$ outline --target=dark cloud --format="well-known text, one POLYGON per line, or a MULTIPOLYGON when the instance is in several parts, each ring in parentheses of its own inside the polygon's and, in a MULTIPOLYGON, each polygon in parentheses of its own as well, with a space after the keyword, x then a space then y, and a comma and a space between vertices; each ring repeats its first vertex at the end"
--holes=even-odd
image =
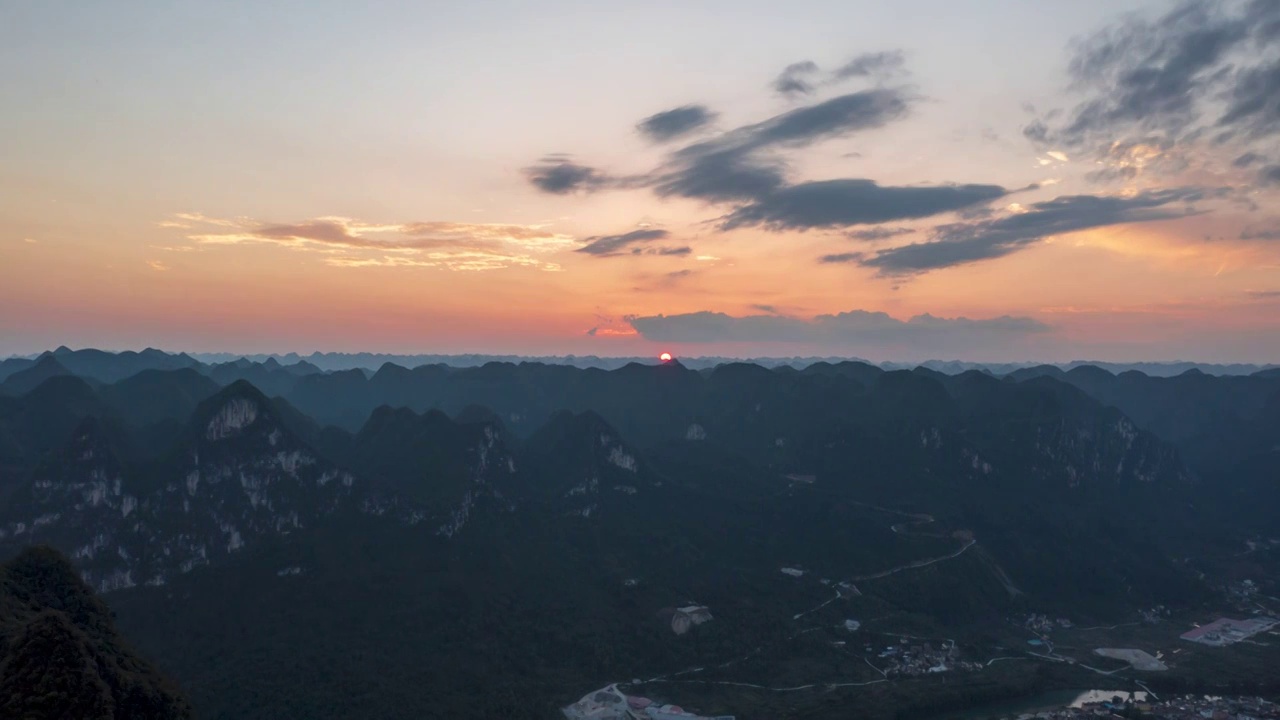
POLYGON ((1258 176, 1259 182, 1266 185, 1276 185, 1280 184, 1280 164, 1266 166, 1261 169, 1258 176))
POLYGON ((634 251, 642 249, 631 247, 637 244, 646 243, 656 240, 666 239, 669 235, 668 231, 660 229, 641 229, 622 234, 606 236, 593 236, 585 239, 587 244, 577 249, 577 252, 603 257, 614 256, 629 250, 634 251))
POLYGON ((776 314, 778 311, 776 306, 769 304, 752 304, 750 307, 755 310, 765 313, 772 314, 776 314))
POLYGON ((717 202, 748 200, 766 195, 785 184, 785 166, 781 161, 760 159, 736 149, 715 152, 710 151, 699 154, 690 153, 673 163, 670 169, 659 177, 654 187, 656 194, 664 197, 675 196, 717 202))
POLYGON ((901 89, 879 88, 838 96, 810 106, 793 110, 756 125, 745 127, 738 131, 743 145, 750 148, 762 148, 774 145, 803 146, 822 140, 855 132, 882 127, 890 122, 905 117, 914 98, 901 89))
POLYGON ((716 115, 703 105, 686 105, 649 116, 638 123, 637 130, 643 135, 654 142, 665 142, 703 128, 715 120, 716 115))
POLYGON ((932 241, 907 245, 882 251, 873 256, 852 260, 866 267, 876 268, 884 275, 915 274, 1004 256, 1048 237, 1106 226, 1170 219, 1188 215, 1192 210, 1169 207, 1176 203, 1190 203, 1214 194, 1196 187, 1148 191, 1130 196, 1066 196, 1030 205, 1027 211, 988 221, 949 224, 936 227, 932 241))
POLYGON ((1232 165, 1239 168, 1247 167, 1266 160, 1265 157, 1255 152, 1247 152, 1233 159, 1232 165))
POLYGON ((807 79, 817 73, 819 69, 813 61, 802 61, 787 66, 779 76, 771 83, 771 87, 779 94, 789 97, 813 93, 814 87, 811 81, 807 79))
POLYGON ((893 75, 902 71, 905 64, 905 54, 900 50, 865 53, 854 58, 836 70, 832 75, 837 79, 845 79, 857 77, 885 77, 893 75))
MULTIPOLYGON (((1076 89, 1084 98, 1059 121, 1049 112, 1025 127, 1023 135, 1040 144, 1059 144, 1113 155, 1117 143, 1137 144, 1143 138, 1155 138, 1167 143, 1204 142, 1237 155, 1250 144, 1280 135, 1280 63, 1274 55, 1280 44, 1280 2, 1269 0, 1229 3, 1212 0, 1186 0, 1159 17, 1135 15, 1076 44, 1069 68, 1076 89)), ((1131 174, 1143 171, 1174 173, 1186 168, 1168 164, 1144 169, 1146 163, 1120 164, 1131 174)), ((1107 180, 1116 176, 1101 173, 1094 179, 1107 180)))
POLYGON ((957 185, 930 187, 884 187, 869 179, 844 179, 803 183, 780 189, 732 212, 723 219, 722 227, 726 229, 758 225, 774 231, 840 227, 926 217, 992 201, 1009 193, 1004 188, 993 185, 957 185))
MULTIPOLYGON (((1217 124, 1221 127, 1230 128, 1251 139, 1280 133, 1280 60, 1269 65, 1253 67, 1239 71, 1230 90, 1228 108, 1217 124)), ((1280 3, 1273 3, 1272 8, 1280 8, 1280 3)))
POLYGON ((1239 235, 1239 239, 1248 241, 1257 240, 1280 240, 1280 227, 1268 229, 1246 229, 1239 235))
MULTIPOLYGON (((654 292, 667 290, 677 287, 685 280, 698 274, 698 271, 691 269, 681 269, 683 270, 670 271, 654 277, 648 284, 632 288, 638 292, 654 292)), ((630 323, 635 316, 625 316, 625 320, 630 323)))
POLYGON ((827 139, 879 127, 905 116, 911 99, 900 90, 877 89, 843 95, 809 106, 789 111, 759 123, 738 128, 720 137, 692 144, 673 152, 664 167, 653 175, 654 191, 661 196, 676 196, 715 202, 753 200, 765 197, 786 185, 786 163, 775 154, 778 149, 803 147, 827 139))
POLYGON ((556 195, 569 195, 574 192, 592 192, 613 183, 611 178, 595 169, 580 165, 562 155, 550 155, 525 170, 525 175, 538 190, 556 195))
POLYGON ((852 239, 870 242, 874 242, 913 233, 914 229, 906 227, 875 227, 853 231, 849 231, 846 235, 852 239))
POLYGON ((1037 144, 1048 144, 1051 131, 1049 127, 1043 120, 1036 119, 1023 128, 1023 136, 1037 144))
POLYGON ((776 342, 845 347, 862 344, 886 344, 924 348, 973 344, 977 346, 995 339, 1007 339, 1043 334, 1051 328, 1032 318, 1007 316, 989 319, 940 318, 925 314, 902 321, 881 312, 855 310, 832 315, 820 315, 810 320, 767 314, 738 317, 707 311, 668 316, 662 315, 627 318, 632 327, 647 339, 660 342, 696 343, 734 342, 771 343, 776 342))
POLYGON ((1077 83, 1094 87, 1102 91, 1077 108, 1063 133, 1067 139, 1080 138, 1099 131, 1110 134, 1117 125, 1136 125, 1145 129, 1182 130, 1197 119, 1196 102, 1216 79, 1213 71, 1246 36, 1247 28, 1238 20, 1219 17, 1218 3, 1194 2, 1183 4, 1154 22, 1137 18, 1099 33, 1081 44, 1069 68, 1077 83))
POLYGON ((1257 299, 1280 299, 1280 290, 1271 290, 1267 291, 1248 291, 1248 295, 1257 299))
POLYGON ((871 78, 882 81, 894 76, 905 73, 905 53, 900 50, 864 53, 853 58, 824 77, 819 77, 820 68, 813 61, 803 61, 787 66, 771 84, 772 89, 781 95, 791 98, 810 95, 815 91, 819 83, 835 83, 854 78, 871 78))
POLYGON ((668 247, 633 248, 630 252, 631 255, 664 256, 673 257, 686 256, 693 252, 691 247, 687 246, 674 246, 668 247))
POLYGON ((786 185, 786 163, 777 153, 782 150, 800 148, 820 141, 880 127, 906 116, 913 98, 901 89, 878 88, 843 95, 777 115, 762 122, 737 128, 713 139, 697 142, 673 151, 660 169, 640 176, 616 177, 576 162, 564 155, 546 156, 538 164, 524 169, 527 179, 544 192, 560 195, 606 189, 650 187, 660 196, 676 196, 715 202, 725 202, 758 199, 786 185))
MULTIPOLYGON (((755 225, 772 231, 844 227, 926 217, 947 212, 970 210, 1009 193, 1003 187, 979 184, 899 187, 882 187, 870 179, 845 179, 789 184, 786 153, 831 139, 879 128, 907 116, 916 97, 903 88, 880 87, 836 96, 673 150, 657 170, 638 176, 614 177, 561 155, 549 156, 525 171, 531 181, 542 191, 558 194, 622 187, 650 187, 659 197, 681 197, 713 203, 742 204, 720 220, 722 230, 755 225)), ((706 112, 701 106, 688 106, 652 116, 639 124, 642 130, 653 125, 660 137, 700 123, 706 112)), ((874 72, 901 65, 901 53, 880 53, 856 59, 847 72, 874 72)), ((619 236, 606 236, 579 251, 601 255, 617 254, 619 236)), ((788 67, 788 74, 807 74, 817 70, 810 62, 788 67)), ((899 233, 882 229, 865 235, 863 239, 883 239, 899 233)), ((662 253, 645 249, 641 254, 662 253)))
POLYGON ((819 262, 825 264, 860 263, 865 258, 865 254, 860 252, 847 252, 845 253, 831 254, 820 256, 819 262))
POLYGON ((989 206, 983 204, 978 206, 972 206, 960 210, 956 213, 959 218, 966 221, 986 219, 993 216, 996 212, 989 206))
POLYGON ((772 86, 776 92, 785 96, 804 95, 812 93, 814 89, 810 83, 798 77, 784 75, 779 77, 773 82, 772 86))

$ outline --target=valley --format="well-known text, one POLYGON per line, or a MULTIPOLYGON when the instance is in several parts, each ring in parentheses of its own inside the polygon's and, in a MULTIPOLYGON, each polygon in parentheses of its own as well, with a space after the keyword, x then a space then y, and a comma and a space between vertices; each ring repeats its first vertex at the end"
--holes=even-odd
MULTIPOLYGON (((855 363, 771 369, 739 364, 697 371, 673 363, 600 371, 530 364, 327 373, 249 363, 223 368, 144 369, 122 380, 58 371, 45 359, 39 383, 3 381, 0 401, 1 543, 9 554, 35 542, 63 550, 116 613, 122 632, 177 679, 201 716, 220 718, 420 717, 427 707, 458 717, 550 718, 601 687, 706 716, 907 718, 1097 683, 1155 693, 1273 694, 1280 653, 1273 627, 1221 648, 1180 637, 1214 620, 1280 617, 1279 527, 1264 509, 1275 496, 1274 451, 1280 378, 1223 377, 1218 397, 1201 388, 1186 402, 1214 401, 1237 409, 1232 423, 1155 432, 1130 419, 1145 412, 1134 389, 1126 412, 1051 374, 1002 379, 976 372, 888 371, 855 363)), ((1153 392, 1168 404, 1184 396, 1176 387, 1153 392)))

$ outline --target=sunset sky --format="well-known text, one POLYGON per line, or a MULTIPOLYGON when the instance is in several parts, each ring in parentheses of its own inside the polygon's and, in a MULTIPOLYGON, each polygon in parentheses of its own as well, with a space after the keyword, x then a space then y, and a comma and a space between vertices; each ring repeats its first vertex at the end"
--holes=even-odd
POLYGON ((847 355, 879 360, 1172 360, 1274 362, 1280 359, 1280 2, 1166 2, 1119 0, 906 0, 897 2, 728 0, 391 2, 275 1, 66 3, 6 0, 0 14, 0 357, 58 346, 250 352, 331 351, 633 355, 847 355))

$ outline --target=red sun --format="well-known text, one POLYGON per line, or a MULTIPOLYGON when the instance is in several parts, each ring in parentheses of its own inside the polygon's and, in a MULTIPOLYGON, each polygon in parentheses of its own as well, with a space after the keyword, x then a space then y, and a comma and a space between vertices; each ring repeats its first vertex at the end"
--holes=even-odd
POLYGON ((659 359, 663 362, 670 362, 672 359, 672 355, 668 352, 664 352, 660 354, 659 359))

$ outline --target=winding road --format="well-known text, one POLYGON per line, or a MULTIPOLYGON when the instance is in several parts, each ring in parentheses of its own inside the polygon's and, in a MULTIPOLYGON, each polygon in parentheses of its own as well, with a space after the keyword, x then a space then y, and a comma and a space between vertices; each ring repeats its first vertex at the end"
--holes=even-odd
MULTIPOLYGON (((695 667, 633 683, 617 683, 622 686, 668 683, 709 684, 745 687, 776 692, 790 692, 818 688, 832 689, 865 686, 889 681, 887 675, 864 657, 867 664, 883 676, 879 679, 863 682, 833 683, 814 683, 797 686, 777 687, 727 680, 677 679, 683 676, 703 672, 707 667, 695 667)), ((978 542, 971 537, 966 539, 960 548, 950 554, 910 562, 879 572, 851 577, 842 582, 847 585, 887 577, 900 572, 925 567, 961 556, 978 542)), ((946 538, 946 535, 914 532, 911 527, 935 523, 936 519, 932 515, 920 513, 907 513, 864 503, 854 504, 881 512, 909 518, 908 522, 901 522, 890 526, 891 531, 900 535, 913 535, 935 538, 946 538)), ((844 596, 838 587, 833 597, 810 609, 793 615, 791 620, 795 621, 824 608, 844 596)), ((744 655, 714 666, 713 669, 723 669, 759 655, 765 648, 761 646, 744 655)), ((799 636, 821 629, 822 625, 801 630, 787 637, 783 642, 787 642, 799 636)), ((911 637, 890 633, 885 633, 899 637, 911 637)), ((834 627, 843 629, 842 625, 834 627)))

